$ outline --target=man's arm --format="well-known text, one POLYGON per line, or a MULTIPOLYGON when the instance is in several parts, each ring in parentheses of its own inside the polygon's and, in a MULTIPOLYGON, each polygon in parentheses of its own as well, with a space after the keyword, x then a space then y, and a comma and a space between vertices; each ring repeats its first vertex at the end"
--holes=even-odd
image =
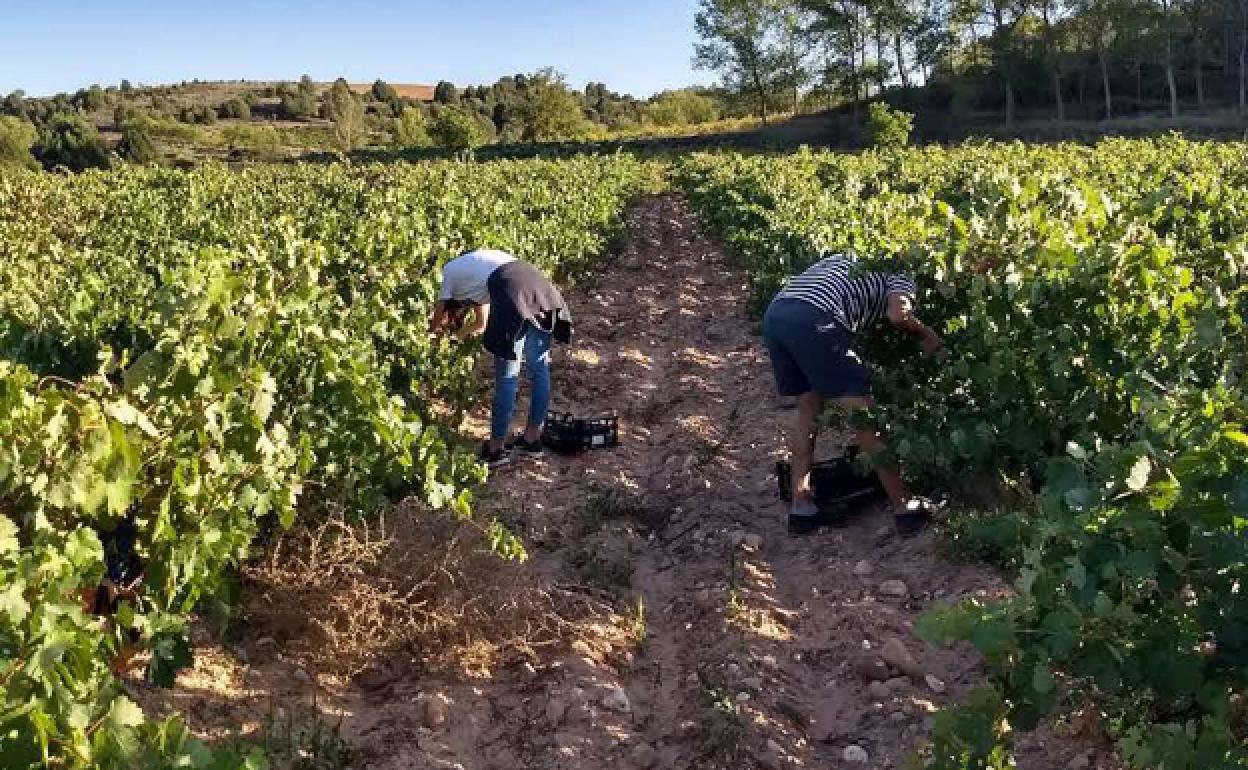
POLYGON ((892 293, 888 297, 887 317, 892 324, 903 331, 921 337, 920 341, 925 355, 930 355, 940 350, 943 345, 943 340, 914 314, 914 305, 913 300, 910 296, 900 293, 892 293))
POLYGON ((435 304, 434 310, 429 322, 429 332, 433 334, 438 334, 442 332, 446 329, 450 317, 445 300, 439 299, 435 304))

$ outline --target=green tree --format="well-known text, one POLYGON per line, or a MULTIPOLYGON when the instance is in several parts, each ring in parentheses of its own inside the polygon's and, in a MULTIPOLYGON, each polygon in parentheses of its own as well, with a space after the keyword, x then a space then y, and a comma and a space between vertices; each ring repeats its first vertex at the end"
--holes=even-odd
POLYGON ((394 103, 399 101, 399 94, 395 89, 383 80, 377 79, 372 86, 371 91, 372 98, 377 102, 388 103, 394 103))
POLYGON ((767 121, 776 89, 793 87, 795 93, 799 81, 804 77, 801 59, 792 42, 791 7, 783 0, 701 0, 695 19, 696 30, 701 40, 695 46, 695 67, 717 71, 728 88, 751 96, 760 117, 767 121))
POLYGON ((515 110, 515 118, 522 126, 522 140, 532 142, 555 141, 582 139, 590 133, 591 125, 585 116, 581 101, 576 94, 568 89, 562 77, 549 69, 530 76, 525 99, 515 110))
POLYGON ((433 146, 433 139, 430 134, 430 127, 423 111, 419 108, 410 106, 404 108, 398 118, 394 119, 393 131, 396 145, 405 148, 416 148, 433 146))
POLYGON ((83 111, 88 112, 93 112, 102 108, 108 104, 108 97, 104 90, 98 85, 93 85, 86 89, 82 89, 75 93, 72 102, 74 106, 83 111))
POLYGON ((315 117, 319 112, 315 84, 308 75, 303 75, 297 86, 292 87, 288 84, 282 84, 279 88, 280 105, 284 117, 291 120, 297 120, 315 117))
POLYGON ((438 145, 451 150, 464 151, 473 149, 484 144, 488 137, 486 130, 478 120, 475 114, 456 107, 444 107, 437 114, 429 131, 430 135, 438 145))
POLYGON ((117 147, 117 152, 123 159, 136 164, 147 164, 156 162, 159 158, 159 153, 152 135, 146 130, 144 121, 137 121, 124 126, 121 139, 117 147))
POLYGON ((874 102, 870 105, 867 126, 867 132, 871 147, 879 148, 894 148, 906 146, 909 142, 913 127, 913 114, 893 109, 883 102, 874 102))
POLYGON ((654 97, 647 106, 645 114, 651 123, 661 126, 689 125, 710 122, 718 119, 720 112, 719 106, 715 99, 691 89, 664 92, 654 97))
POLYGON ((0 168, 16 166, 37 169, 38 165, 31 151, 37 140, 38 133, 34 125, 28 121, 14 116, 0 116, 0 168))
POLYGON ((6 96, 2 103, 0 103, 0 112, 13 116, 25 119, 29 117, 28 105, 23 91, 19 90, 15 90, 6 96))
POLYGON ((334 122, 334 133, 337 144, 345 152, 349 152, 357 146, 366 133, 365 112, 361 99, 350 89, 349 84, 340 77, 333 85, 324 100, 325 117, 334 122))
POLYGON ((236 124, 227 125, 222 132, 224 140, 229 148, 246 150, 264 158, 273 157, 280 145, 280 137, 276 128, 270 125, 236 124))
POLYGON ((251 115, 251 109, 247 102, 241 98, 233 98, 222 104, 219 111, 219 116, 226 119, 249 120, 251 115))
POLYGON ((447 81, 441 81, 436 85, 434 93, 434 101, 439 104, 446 105, 452 105, 458 101, 458 95, 455 85, 447 81))
POLYGON ((51 117, 40 133, 36 154, 40 161, 48 168, 63 167, 73 171, 80 171, 90 168, 106 168, 110 165, 108 155, 95 125, 81 115, 70 113, 57 113, 51 117))

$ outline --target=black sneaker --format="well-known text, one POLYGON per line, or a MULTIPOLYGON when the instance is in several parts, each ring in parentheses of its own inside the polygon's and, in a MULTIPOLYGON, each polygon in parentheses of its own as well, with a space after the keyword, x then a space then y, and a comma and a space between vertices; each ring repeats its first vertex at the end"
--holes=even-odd
POLYGON ((788 520, 788 531, 790 535, 797 536, 809 534, 822 527, 842 528, 848 526, 850 520, 846 510, 843 506, 833 505, 824 505, 816 506, 813 502, 791 508, 788 520))
POLYGON ((478 456, 478 461, 487 467, 492 469, 507 465, 512 460, 506 449, 496 450, 491 450, 488 442, 484 442, 480 450, 478 456))
POLYGON ((899 535, 903 537, 912 537, 917 535, 927 528, 933 518, 933 513, 936 506, 928 501, 919 499, 908 501, 905 507, 896 511, 894 515, 895 526, 899 535))
POLYGON ((529 456, 541 456, 544 452, 544 447, 541 440, 529 442, 522 433, 517 435, 505 444, 506 449, 512 451, 517 451, 529 456))

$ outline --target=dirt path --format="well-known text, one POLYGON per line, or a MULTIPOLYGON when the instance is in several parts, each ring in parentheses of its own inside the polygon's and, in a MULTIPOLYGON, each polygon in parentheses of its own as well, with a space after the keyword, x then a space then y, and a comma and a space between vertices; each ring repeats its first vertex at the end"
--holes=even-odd
MULTIPOLYGON (((913 636, 912 621, 941 598, 1002 592, 1003 580, 989 571, 941 561, 932 534, 900 540, 878 515, 866 515, 847 528, 794 539, 787 536, 773 470, 791 417, 775 407, 768 361, 743 306, 744 280, 715 243, 702 236, 678 197, 658 197, 639 203, 629 214, 623 248, 595 283, 571 296, 578 339, 555 359, 555 407, 586 415, 613 408, 621 418, 621 446, 614 451, 524 461, 494 476, 480 503, 483 515, 496 515, 529 544, 532 568, 553 585, 575 585, 621 608, 615 618, 578 628, 565 645, 462 679, 421 675, 418 660, 404 676, 373 690, 358 683, 323 700, 320 709, 341 715, 356 766, 375 770, 428 767, 473 770, 643 768, 904 768, 925 737, 934 711, 976 683, 978 660, 966 650, 931 650, 913 636)), ((1086 749, 1048 735, 1026 740, 1017 760, 1027 770, 1083 766, 1086 749)), ((477 436, 485 432, 484 413, 467 426, 477 436)), ((272 672, 260 689, 284 680, 272 672)))
MULTIPOLYGON (((941 562, 931 535, 902 541, 876 516, 866 516, 848 528, 797 539, 787 537, 773 471, 790 417, 775 407, 768 362, 743 308, 744 280, 715 243, 702 236, 679 198, 660 196, 631 211, 624 250, 596 283, 573 299, 577 344, 557 357, 555 407, 587 415, 609 408, 620 412, 623 445, 615 451, 526 462, 495 477, 485 503, 534 543, 538 568, 595 585, 633 608, 634 649, 621 651, 587 633, 569 656, 509 685, 496 681, 451 695, 469 713, 482 713, 482 698, 495 718, 488 728, 452 729, 445 756, 466 768, 900 767, 930 727, 932 712, 973 685, 978 661, 964 650, 932 651, 912 636, 912 621, 936 599, 1002 591, 1002 580, 988 571, 941 562), (885 647, 902 648, 915 662, 909 675, 878 662, 885 647)), ((1029 768, 1063 767, 1075 751, 1034 745, 1019 758, 1029 768)))

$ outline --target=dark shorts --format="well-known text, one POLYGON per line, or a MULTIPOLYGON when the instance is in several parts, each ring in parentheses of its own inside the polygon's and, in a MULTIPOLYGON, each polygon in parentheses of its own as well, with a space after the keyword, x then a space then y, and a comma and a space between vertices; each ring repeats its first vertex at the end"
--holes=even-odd
POLYGON ((810 303, 801 300, 782 298, 773 301, 766 312, 763 323, 763 338, 771 358, 778 394, 782 396, 798 396, 813 390, 826 398, 869 395, 869 371, 851 348, 853 335, 825 312, 810 303))

